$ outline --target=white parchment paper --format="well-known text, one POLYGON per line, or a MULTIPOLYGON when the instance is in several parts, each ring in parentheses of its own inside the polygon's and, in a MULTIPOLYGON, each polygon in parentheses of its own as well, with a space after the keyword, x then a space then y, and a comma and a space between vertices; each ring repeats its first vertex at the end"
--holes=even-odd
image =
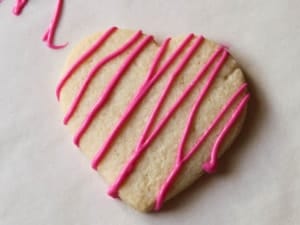
POLYGON ((65 11, 57 34, 56 43, 61 44, 69 41, 69 47, 60 51, 49 50, 40 40, 50 21, 56 1, 30 1, 20 18, 10 14, 14 1, 6 0, 0 4, 0 215, 0 225, 92 225, 175 224, 238 225, 300 225, 300 145, 299 141, 300 107, 300 1, 296 0, 251 1, 237 0, 165 0, 137 1, 139 0, 108 1, 90 0, 86 1, 74 0, 65 1, 65 11), (60 75, 60 70, 69 51, 74 44, 85 36, 96 31, 106 29, 113 24, 123 28, 142 29, 146 32, 156 35, 158 42, 167 36, 192 32, 214 39, 231 47, 231 52, 239 61, 247 73, 252 97, 249 115, 244 130, 230 151, 224 156, 218 174, 211 176, 205 176, 191 188, 169 203, 161 213, 141 214, 121 203, 106 196, 106 185, 90 167, 88 162, 72 144, 71 137, 62 123, 62 116, 55 98, 54 90, 60 75))

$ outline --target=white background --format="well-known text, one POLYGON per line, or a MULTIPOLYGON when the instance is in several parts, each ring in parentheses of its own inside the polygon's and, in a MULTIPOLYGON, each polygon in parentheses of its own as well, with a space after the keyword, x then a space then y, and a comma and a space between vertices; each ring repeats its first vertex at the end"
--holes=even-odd
POLYGON ((300 225, 300 146, 299 142, 300 108, 300 0, 249 1, 241 0, 180 0, 148 1, 128 0, 124 1, 74 0, 66 1, 64 13, 57 35, 56 43, 61 44, 68 40, 70 44, 66 49, 59 51, 49 50, 40 40, 50 21, 56 1, 30 1, 21 17, 14 17, 11 12, 14 1, 6 0, 0 4, 0 218, 0 225, 91 225, 178 224, 233 225, 237 224, 250 225, 300 225), (124 28, 142 29, 157 36, 160 41, 166 36, 191 32, 204 35, 230 46, 231 52, 239 61, 247 73, 252 95, 251 105, 248 119, 242 134, 229 152, 224 158, 216 175, 204 177, 191 188, 166 205, 162 213, 140 214, 122 203, 105 196, 106 186, 96 173, 91 170, 88 162, 72 144, 71 137, 62 123, 62 117, 54 93, 64 59, 73 45, 85 36, 96 31, 107 29, 111 24, 124 28))

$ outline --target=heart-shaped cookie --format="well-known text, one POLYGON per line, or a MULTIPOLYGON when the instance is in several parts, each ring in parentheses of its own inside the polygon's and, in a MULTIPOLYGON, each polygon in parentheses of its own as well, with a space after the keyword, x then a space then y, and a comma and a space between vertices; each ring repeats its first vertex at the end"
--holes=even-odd
POLYGON ((226 47, 192 34, 185 36, 166 39, 162 44, 157 44, 152 36, 145 35, 140 31, 134 31, 113 28, 85 39, 72 51, 67 61, 63 77, 57 88, 57 96, 65 114, 64 121, 74 136, 74 142, 92 162, 92 167, 98 171, 109 185, 108 195, 120 198, 138 210, 145 211, 160 209, 163 203, 186 188, 199 178, 204 171, 210 173, 215 170, 218 158, 231 144, 241 129, 246 113, 249 96, 243 73, 236 62, 229 54, 226 47))

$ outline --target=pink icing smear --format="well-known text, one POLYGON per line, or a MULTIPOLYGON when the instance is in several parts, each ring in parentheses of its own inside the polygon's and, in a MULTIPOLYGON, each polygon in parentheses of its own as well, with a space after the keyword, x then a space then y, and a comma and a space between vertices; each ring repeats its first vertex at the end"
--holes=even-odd
POLYGON ((63 7, 63 0, 58 0, 57 3, 56 9, 54 15, 48 28, 43 37, 43 41, 46 42, 47 46, 50 48, 57 50, 57 49, 61 49, 67 46, 69 44, 67 43, 66 43, 62 45, 58 45, 54 44, 54 39, 59 22, 61 15, 63 7))
POLYGON ((12 12, 17 16, 21 14, 24 8, 28 2, 28 0, 17 0, 14 7, 13 8, 12 12))
MULTIPOLYGON (((205 79, 204 86, 200 91, 188 115, 185 127, 178 146, 176 159, 174 165, 166 179, 161 186, 156 198, 154 209, 159 210, 165 201, 170 190, 182 168, 199 150, 201 146, 208 137, 212 131, 220 122, 234 105, 237 105, 221 130, 213 145, 208 158, 201 168, 208 173, 215 172, 217 165, 217 160, 221 146, 226 136, 246 107, 249 100, 250 96, 247 92, 247 83, 243 84, 236 90, 211 123, 207 129, 203 132, 190 149, 185 149, 186 142, 196 115, 220 71, 228 58, 229 54, 226 47, 221 46, 212 54, 208 60, 198 72, 195 77, 161 119, 154 125, 161 108, 176 79, 184 69, 197 50, 198 50, 205 39, 201 36, 199 37, 190 33, 164 62, 160 63, 169 45, 171 39, 167 38, 162 44, 153 60, 147 75, 117 123, 112 129, 107 138, 94 157, 91 164, 94 169, 97 169, 99 165, 109 150, 111 145, 118 136, 121 130, 151 89, 185 50, 187 49, 179 63, 171 73, 165 86, 149 118, 132 154, 122 169, 118 177, 108 190, 108 194, 114 197, 119 197, 119 190, 128 178, 134 171, 138 162, 151 144, 159 135, 170 120, 199 82, 205 79)), ((138 31, 122 46, 102 59, 91 69, 71 105, 64 119, 66 125, 72 118, 89 86, 92 80, 105 64, 127 51, 131 52, 124 61, 103 92, 82 123, 74 138, 74 143, 80 146, 80 141, 95 118, 108 101, 112 93, 117 90, 118 82, 133 62, 138 56, 153 39, 153 36, 148 36, 142 37, 142 32, 138 31)), ((58 99, 65 84, 80 67, 88 59, 102 46, 117 29, 114 27, 109 29, 98 39, 92 47, 80 57, 65 75, 58 85, 56 92, 58 99)))
MULTIPOLYGON (((61 45, 58 45, 54 44, 54 40, 56 32, 61 16, 63 8, 63 5, 64 1, 62 0, 57 0, 57 5, 53 16, 51 22, 44 35, 43 36, 42 40, 46 43, 49 48, 54 49, 61 49, 67 46, 69 44, 67 43, 61 45)), ((25 6, 27 5, 28 1, 29 0, 16 0, 15 6, 13 8, 12 12, 17 16, 19 16, 22 12, 25 6)), ((0 0, 0 4, 2 1, 3 0, 0 0)))

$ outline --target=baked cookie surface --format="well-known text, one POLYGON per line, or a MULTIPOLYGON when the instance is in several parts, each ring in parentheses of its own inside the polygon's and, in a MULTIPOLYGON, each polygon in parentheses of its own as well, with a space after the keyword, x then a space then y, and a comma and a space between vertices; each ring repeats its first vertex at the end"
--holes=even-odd
POLYGON ((58 86, 57 93, 65 117, 64 121, 74 136, 74 142, 89 159, 93 166, 109 185, 109 194, 114 197, 119 197, 133 207, 141 211, 159 210, 165 201, 173 197, 196 181, 205 171, 210 173, 216 169, 217 159, 230 145, 238 135, 244 122, 249 95, 243 73, 239 66, 229 53, 226 48, 202 37, 191 34, 167 39, 161 44, 156 43, 153 37, 141 32, 112 28, 104 32, 93 35, 83 40, 72 51, 65 65, 63 78, 58 86))

